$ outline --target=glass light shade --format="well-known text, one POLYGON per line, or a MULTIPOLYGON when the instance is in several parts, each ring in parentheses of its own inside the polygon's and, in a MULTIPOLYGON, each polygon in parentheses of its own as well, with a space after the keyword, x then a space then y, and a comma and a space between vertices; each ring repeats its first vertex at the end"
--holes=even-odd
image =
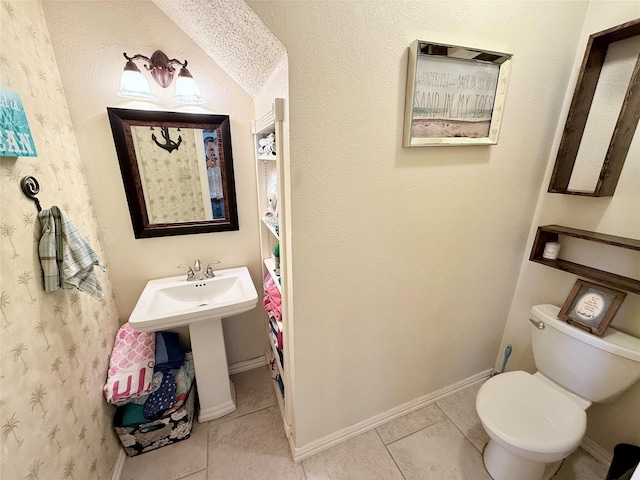
POLYGON ((131 98, 141 100, 155 100, 156 96, 151 93, 149 85, 147 81, 139 70, 138 71, 128 70, 125 69, 122 74, 121 78, 120 89, 117 93, 118 96, 127 98, 131 98))
POLYGON ((207 101, 202 96, 198 85, 190 75, 183 75, 181 71, 176 80, 175 93, 172 99, 175 103, 192 104, 202 104, 207 101))

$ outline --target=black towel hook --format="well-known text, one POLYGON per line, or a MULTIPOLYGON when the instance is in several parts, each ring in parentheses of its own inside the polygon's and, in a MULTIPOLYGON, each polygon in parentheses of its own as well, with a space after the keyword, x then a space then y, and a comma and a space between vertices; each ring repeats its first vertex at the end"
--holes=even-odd
POLYGON ((21 189, 24 194, 35 202, 38 212, 41 212, 42 209, 39 201, 36 197, 40 190, 40 185, 36 178, 32 176, 26 176, 21 179, 20 183, 21 189))

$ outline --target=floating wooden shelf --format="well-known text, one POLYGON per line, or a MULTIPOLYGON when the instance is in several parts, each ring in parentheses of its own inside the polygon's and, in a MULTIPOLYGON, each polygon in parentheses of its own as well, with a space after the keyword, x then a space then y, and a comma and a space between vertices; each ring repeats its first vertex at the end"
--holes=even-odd
POLYGON ((560 259, 551 260, 542 257, 545 243, 558 241, 558 236, 566 236, 632 250, 640 251, 640 240, 610 235, 555 225, 539 226, 533 245, 530 257, 531 261, 601 282, 606 285, 619 288, 632 293, 640 294, 640 280, 619 275, 584 265, 560 259))
POLYGON ((556 160, 550 181, 548 192, 566 194, 600 197, 613 196, 638 123, 640 103, 640 59, 635 65, 609 145, 594 192, 574 191, 569 190, 569 185, 592 104, 609 45, 615 42, 640 35, 640 18, 590 35, 560 144, 556 160))

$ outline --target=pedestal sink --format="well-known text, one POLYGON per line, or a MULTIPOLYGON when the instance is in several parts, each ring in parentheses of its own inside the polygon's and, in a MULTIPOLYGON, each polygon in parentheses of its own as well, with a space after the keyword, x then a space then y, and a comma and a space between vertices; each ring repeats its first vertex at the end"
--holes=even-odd
POLYGON ((159 331, 175 327, 188 326, 191 340, 200 409, 198 421, 202 423, 223 416, 235 410, 235 391, 229 377, 221 319, 245 312, 255 307, 258 299, 257 293, 246 266, 215 271, 215 277, 201 280, 187 281, 185 275, 148 281, 129 319, 131 327, 139 331, 159 331))

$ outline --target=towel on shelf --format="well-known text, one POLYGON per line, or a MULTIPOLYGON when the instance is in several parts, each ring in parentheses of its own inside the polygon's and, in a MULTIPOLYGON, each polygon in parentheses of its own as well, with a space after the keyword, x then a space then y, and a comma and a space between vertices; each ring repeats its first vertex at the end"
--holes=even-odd
POLYGON ((61 288, 66 289, 76 288, 100 299, 104 299, 104 293, 101 285, 93 270, 93 266, 99 266, 103 271, 107 268, 102 262, 95 251, 61 210, 55 205, 38 213, 38 218, 41 224, 42 234, 39 244, 39 250, 40 261, 44 275, 44 283, 45 291, 54 291, 61 288))
POLYGON ((263 307, 268 312, 277 320, 282 320, 281 305, 281 295, 271 275, 267 274, 263 284, 264 290, 263 307))

